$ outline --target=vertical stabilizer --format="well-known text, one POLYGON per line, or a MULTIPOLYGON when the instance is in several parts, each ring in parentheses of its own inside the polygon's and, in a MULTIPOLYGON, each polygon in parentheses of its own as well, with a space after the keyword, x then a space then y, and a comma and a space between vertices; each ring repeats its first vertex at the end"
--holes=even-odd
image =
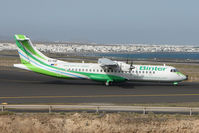
POLYGON ((24 35, 15 35, 15 39, 18 50, 18 51, 20 58, 22 64, 26 64, 30 63, 30 57, 33 58, 39 59, 39 60, 43 61, 47 61, 49 58, 36 49, 33 45, 29 38, 28 38, 24 35))

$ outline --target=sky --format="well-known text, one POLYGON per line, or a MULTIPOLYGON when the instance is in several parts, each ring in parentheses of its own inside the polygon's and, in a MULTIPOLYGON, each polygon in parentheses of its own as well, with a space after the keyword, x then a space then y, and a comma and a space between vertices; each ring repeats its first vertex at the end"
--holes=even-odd
POLYGON ((82 42, 107 43, 125 43, 123 44, 132 43, 157 44, 171 44, 194 45, 199 45, 199 0, 0 0, 0 40, 7 39, 12 40, 14 34, 25 34, 33 40, 36 41, 59 41, 82 42))

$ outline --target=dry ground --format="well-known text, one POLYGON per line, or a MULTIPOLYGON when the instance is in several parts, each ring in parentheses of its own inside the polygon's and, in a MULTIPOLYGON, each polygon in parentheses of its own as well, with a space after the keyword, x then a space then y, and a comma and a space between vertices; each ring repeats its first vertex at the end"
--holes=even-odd
POLYGON ((82 113, 62 113, 60 114, 23 114, 1 115, 0 118, 0 132, 3 133, 65 133, 63 132, 70 133, 153 133, 162 133, 160 132, 169 133, 191 133, 189 132, 195 133, 199 132, 199 116, 195 116, 189 117, 191 116, 175 115, 160 115, 150 114, 146 115, 131 113, 118 113, 104 114, 82 113))

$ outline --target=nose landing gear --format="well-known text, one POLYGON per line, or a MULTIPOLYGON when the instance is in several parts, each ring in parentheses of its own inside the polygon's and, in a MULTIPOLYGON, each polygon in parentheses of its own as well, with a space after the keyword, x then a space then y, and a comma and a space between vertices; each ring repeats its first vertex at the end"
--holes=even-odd
POLYGON ((178 85, 178 82, 173 82, 174 87, 175 86, 178 85))

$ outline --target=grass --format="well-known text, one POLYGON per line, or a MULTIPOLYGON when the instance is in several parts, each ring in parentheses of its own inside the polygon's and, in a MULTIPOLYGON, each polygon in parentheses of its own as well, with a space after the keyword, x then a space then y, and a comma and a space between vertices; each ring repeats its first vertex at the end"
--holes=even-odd
POLYGON ((4 112, 0 112, 0 116, 3 115, 14 115, 16 113, 9 111, 2 111, 4 112))

